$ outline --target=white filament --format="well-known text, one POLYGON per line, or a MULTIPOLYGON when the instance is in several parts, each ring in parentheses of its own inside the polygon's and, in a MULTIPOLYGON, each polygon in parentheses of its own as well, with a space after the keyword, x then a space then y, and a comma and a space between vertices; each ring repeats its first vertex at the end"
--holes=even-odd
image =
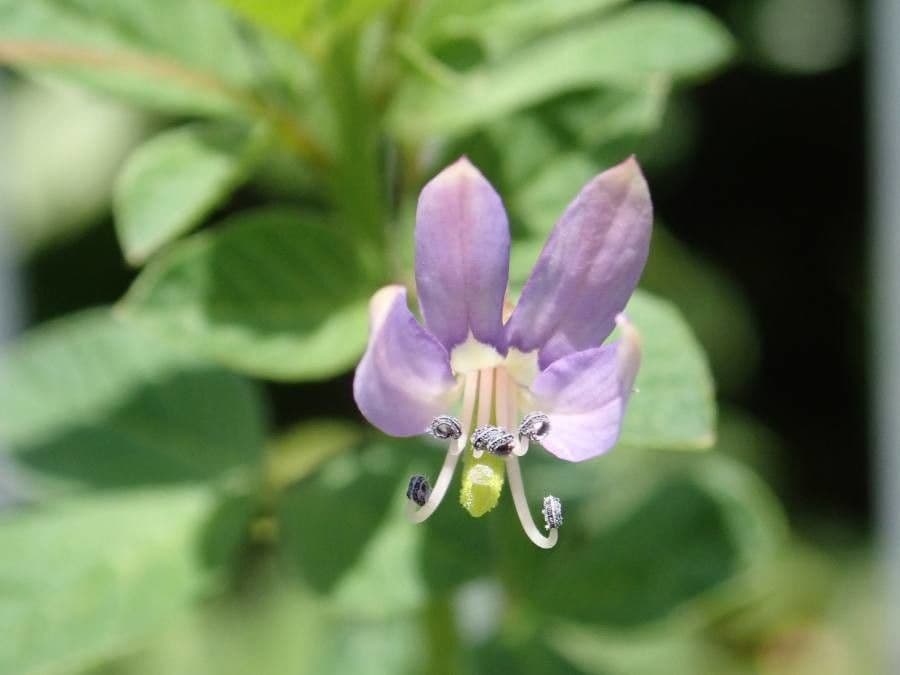
POLYGON ((526 534, 533 543, 539 547, 549 549, 556 545, 558 538, 558 529, 551 529, 548 536, 544 536, 534 522, 526 498, 517 456, 512 454, 506 458, 508 480, 519 520, 526 534))
MULTIPOLYGON (((486 368, 479 371, 479 386, 478 399, 477 426, 481 426, 490 424, 490 417, 494 380, 494 368, 486 368)), ((478 460, 483 454, 483 449, 473 447, 473 457, 478 460)))
MULTIPOLYGON (((557 529, 552 529, 548 536, 544 536, 535 524, 528 505, 518 460, 518 455, 528 451, 527 438, 524 442, 524 450, 512 453, 505 458, 510 491, 512 495, 517 514, 524 531, 531 541, 540 548, 549 549, 556 545, 558 538, 558 533, 557 529)), ((508 375, 504 373, 498 373, 498 392, 496 412, 498 426, 509 429, 516 418, 516 403, 514 398, 510 396, 508 375), (504 382, 505 394, 500 394, 500 381, 504 382)))
POLYGON ((459 439, 451 439, 445 459, 436 482, 425 504, 418 508, 411 500, 407 502, 407 514, 412 523, 421 523, 433 514, 445 496, 462 451, 465 447, 470 430, 474 409, 475 397, 478 381, 478 371, 472 371, 465 376, 464 389, 460 424, 462 433, 459 439))

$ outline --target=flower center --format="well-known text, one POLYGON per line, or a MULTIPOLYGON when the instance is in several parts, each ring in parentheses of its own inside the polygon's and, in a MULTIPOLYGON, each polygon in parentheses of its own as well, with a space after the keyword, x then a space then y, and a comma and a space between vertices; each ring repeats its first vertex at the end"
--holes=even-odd
POLYGON ((544 536, 534 523, 525 495, 518 457, 528 451, 529 441, 539 441, 551 430, 548 416, 538 411, 529 412, 519 424, 519 410, 528 403, 523 374, 529 383, 532 376, 518 367, 533 360, 536 373, 536 355, 512 354, 513 360, 501 358, 498 364, 463 372, 463 391, 459 420, 448 415, 436 416, 427 432, 436 438, 449 440, 448 452, 434 487, 429 494, 427 481, 422 476, 413 476, 408 490, 410 518, 415 522, 422 522, 431 515, 445 495, 460 455, 464 458, 460 503, 474 517, 480 517, 497 506, 507 475, 516 510, 523 528, 533 543, 543 548, 552 548, 557 540, 557 529, 562 521, 561 506, 555 496, 545 499, 543 514, 549 534, 544 536))

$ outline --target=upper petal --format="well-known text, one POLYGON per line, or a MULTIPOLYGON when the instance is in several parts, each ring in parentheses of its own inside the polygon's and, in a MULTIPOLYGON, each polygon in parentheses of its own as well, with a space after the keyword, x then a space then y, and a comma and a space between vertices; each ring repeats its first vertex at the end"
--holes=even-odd
POLYGON ((550 431, 541 443, 550 452, 561 459, 577 462, 592 458, 612 448, 618 438, 626 406, 640 362, 640 338, 633 326, 621 315, 616 319, 622 331, 622 338, 614 343, 568 355, 557 360, 537 376, 531 387, 531 393, 536 408, 547 414, 550 420, 550 431))
POLYGON ((652 217, 652 207, 647 184, 635 159, 631 158, 591 179, 568 207, 551 234, 524 288, 519 302, 506 327, 508 345, 524 352, 540 349, 540 367, 545 367, 562 356, 599 345, 612 330, 615 317, 625 306, 636 285, 648 256, 652 217))
POLYGON ((481 343, 492 345, 500 352, 505 352, 502 323, 502 310, 508 279, 510 237, 506 212, 499 196, 480 172, 466 158, 462 158, 432 179, 421 192, 417 207, 415 266, 417 290, 426 326, 449 351, 466 341, 470 333, 481 343))
POLYGON ((367 349, 356 371, 353 386, 354 398, 360 410, 369 422, 388 434, 396 436, 410 436, 423 433, 435 416, 447 412, 456 388, 456 381, 451 371, 447 352, 442 345, 419 324, 406 305, 406 290, 401 286, 388 286, 375 293, 370 304, 370 336, 367 349))

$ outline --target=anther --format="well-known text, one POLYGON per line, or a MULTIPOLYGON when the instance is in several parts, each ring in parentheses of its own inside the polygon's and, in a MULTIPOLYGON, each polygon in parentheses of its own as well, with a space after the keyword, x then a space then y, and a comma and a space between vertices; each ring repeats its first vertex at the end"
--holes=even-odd
POLYGON ((411 476, 406 494, 407 498, 421 507, 427 502, 431 492, 431 488, 426 478, 422 475, 417 475, 411 476))
POLYGON ((520 437, 524 437, 536 442, 541 442, 547 435, 550 431, 550 421, 548 416, 542 412, 537 411, 527 414, 520 424, 518 432, 520 437))
POLYGON ((426 432, 438 439, 444 440, 451 439, 459 439, 462 434, 461 424, 457 418, 447 415, 441 415, 434 418, 426 432))
POLYGON ((507 456, 512 452, 515 442, 514 436, 502 428, 489 425, 483 425, 476 428, 472 436, 472 444, 475 449, 482 451, 486 450, 492 454, 503 456, 507 456))
POLYGON ((551 530, 560 528, 563 522, 563 511, 561 501, 555 496, 550 495, 545 497, 543 501, 542 512, 545 523, 545 529, 551 530))

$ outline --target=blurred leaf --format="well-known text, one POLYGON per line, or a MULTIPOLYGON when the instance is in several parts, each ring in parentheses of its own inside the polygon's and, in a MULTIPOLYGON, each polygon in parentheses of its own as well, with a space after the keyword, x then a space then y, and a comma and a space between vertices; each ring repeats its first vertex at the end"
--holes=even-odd
POLYGON ((540 170, 534 178, 526 182, 515 192, 510 201, 510 207, 530 231, 539 235, 548 234, 562 214, 569 203, 576 196, 583 185, 599 172, 597 165, 591 158, 581 152, 560 152, 549 158, 545 158, 540 170))
POLYGON ((15 170, 6 171, 0 181, 0 201, 4 206, 4 226, 8 226, 19 246, 29 252, 69 237, 95 223, 107 208, 114 176, 125 156, 146 132, 147 121, 138 112, 112 101, 94 97, 81 89, 62 85, 50 86, 24 81, 6 81, 3 88, 4 112, 7 128, 15 131, 4 138, 4 162, 15 170))
MULTIPOLYGON (((616 495, 600 492, 568 509, 566 523, 552 556, 536 549, 518 532, 504 532, 504 554, 498 567, 518 592, 548 614, 584 622, 623 627, 661 620, 699 598, 715 599, 713 594, 772 560, 783 533, 783 520, 768 490, 754 475, 739 466, 711 456, 685 457, 647 486, 624 508, 615 508, 615 519, 599 518, 599 531, 589 524, 594 512, 602 512, 616 495)), ((619 490, 631 489, 626 483, 619 490)))
POLYGON ((533 0, 522 2, 514 0, 474 3, 469 7, 457 1, 444 0, 430 3, 425 25, 428 29, 425 38, 429 40, 451 38, 455 39, 466 38, 476 40, 491 56, 497 56, 557 28, 579 21, 584 21, 628 0, 533 0))
POLYGON ((497 62, 484 65, 463 73, 450 73, 440 77, 440 84, 420 82, 403 89, 392 112, 391 124, 397 136, 419 139, 435 134, 459 135, 485 123, 568 91, 604 85, 628 86, 648 76, 667 75, 677 79, 699 77, 722 65, 730 56, 733 48, 730 36, 714 18, 702 9, 668 3, 643 3, 611 16, 537 41, 497 62))
POLYGON ((705 356, 696 339, 676 309, 666 302, 644 292, 636 291, 624 311, 642 335, 642 359, 635 386, 636 390, 630 399, 620 440, 620 445, 660 449, 704 449, 714 444, 716 412, 712 379, 705 356))
POLYGON ((524 643, 506 644, 502 642, 492 642, 474 652, 478 667, 473 671, 480 675, 492 675, 496 673, 516 673, 516 675, 583 675, 588 672, 575 667, 572 663, 562 659, 558 654, 548 648, 540 636, 535 636, 524 643))
POLYGON ((289 566, 299 572, 304 580, 319 592, 328 592, 334 589, 343 576, 359 561, 367 545, 385 519, 393 496, 406 489, 397 482, 403 478, 386 447, 376 446, 356 455, 345 454, 331 461, 311 478, 297 485, 282 497, 278 512, 282 543, 282 551, 289 566))
POLYGON ((359 426, 344 420, 319 419, 302 422, 276 438, 270 445, 267 473, 271 487, 279 491, 308 476, 323 463, 346 450, 357 447, 363 438, 364 430, 359 426))
POLYGON ((115 660, 98 669, 91 671, 91 675, 189 675, 245 675, 249 673, 290 673, 299 675, 315 673, 315 663, 326 645, 331 627, 314 598, 306 591, 270 574, 262 579, 251 577, 244 582, 250 586, 244 592, 230 594, 199 606, 180 621, 172 622, 166 631, 140 651, 115 660))
POLYGON ((719 675, 749 675, 749 671, 737 665, 734 658, 729 656, 723 648, 714 646, 710 640, 704 641, 694 632, 674 629, 666 625, 666 630, 620 631, 606 631, 570 625, 554 628, 548 635, 548 645, 567 660, 583 668, 584 672, 605 675, 694 675, 700 673, 715 673, 719 675))
POLYGON ((646 134, 659 128, 665 111, 671 85, 670 79, 664 75, 648 76, 642 83, 628 86, 609 86, 584 94, 571 97, 553 108, 553 114, 563 125, 581 149, 597 148, 620 138, 646 134))
MULTIPOLYGON (((388 621, 372 622, 352 622, 340 623, 332 628, 326 650, 312 673, 367 675, 418 675, 422 673, 424 644, 421 627, 414 618, 405 617, 388 621)), ((393 583, 403 583, 398 580, 393 583)))
POLYGON ((295 41, 301 36, 304 26, 316 8, 316 3, 311 1, 287 0, 219 0, 223 4, 230 7, 249 20, 290 40, 295 41))
POLYGON ((733 391, 741 386, 756 370, 759 357, 759 337, 751 311, 741 290, 724 270, 717 269, 708 261, 677 240, 667 229, 657 226, 654 230, 650 256, 641 281, 643 287, 669 300, 681 310, 697 334, 698 339, 707 352, 720 389, 733 391))
POLYGON ((241 379, 172 352, 112 319, 108 311, 96 309, 61 319, 28 333, 3 356, 0 388, 0 436, 23 466, 56 478, 72 478, 91 485, 108 486, 206 479, 258 459, 264 438, 263 410, 256 391, 241 379))
POLYGON ((120 306, 124 316, 163 338, 230 366, 259 376, 284 380, 310 380, 332 376, 349 368, 361 354, 367 341, 367 301, 371 288, 359 268, 353 240, 340 231, 294 210, 269 208, 241 214, 228 219, 220 230, 196 235, 174 245, 147 265, 120 306))
POLYGON ((256 82, 265 79, 237 24, 229 14, 210 0, 158 0, 151 3, 137 0, 0 0, 0 59, 54 74, 69 77, 152 108, 175 113, 215 113, 232 112, 245 106, 240 89, 252 90, 256 82))
POLYGON ((140 264, 162 246, 197 226, 246 176, 253 162, 259 155, 259 139, 254 143, 247 129, 224 124, 195 124, 163 132, 140 146, 129 158, 117 180, 114 205, 117 233, 127 259, 133 264, 140 264))
POLYGON ((22 674, 77 671, 130 647, 149 633, 162 628, 209 586, 210 574, 198 561, 194 538, 212 506, 206 493, 195 490, 112 493, 60 503, 43 510, 20 513, 8 512, 0 518, 0 547, 5 553, 0 560, 0 626, 4 637, 0 644, 0 672, 22 674))
POLYGON ((329 608, 352 620, 383 620, 407 616, 421 607, 428 592, 420 570, 422 540, 426 528, 413 525, 406 516, 407 500, 405 493, 407 476, 398 473, 395 477, 393 499, 387 508, 387 515, 383 523, 371 537, 358 561, 340 581, 330 599, 329 608))

